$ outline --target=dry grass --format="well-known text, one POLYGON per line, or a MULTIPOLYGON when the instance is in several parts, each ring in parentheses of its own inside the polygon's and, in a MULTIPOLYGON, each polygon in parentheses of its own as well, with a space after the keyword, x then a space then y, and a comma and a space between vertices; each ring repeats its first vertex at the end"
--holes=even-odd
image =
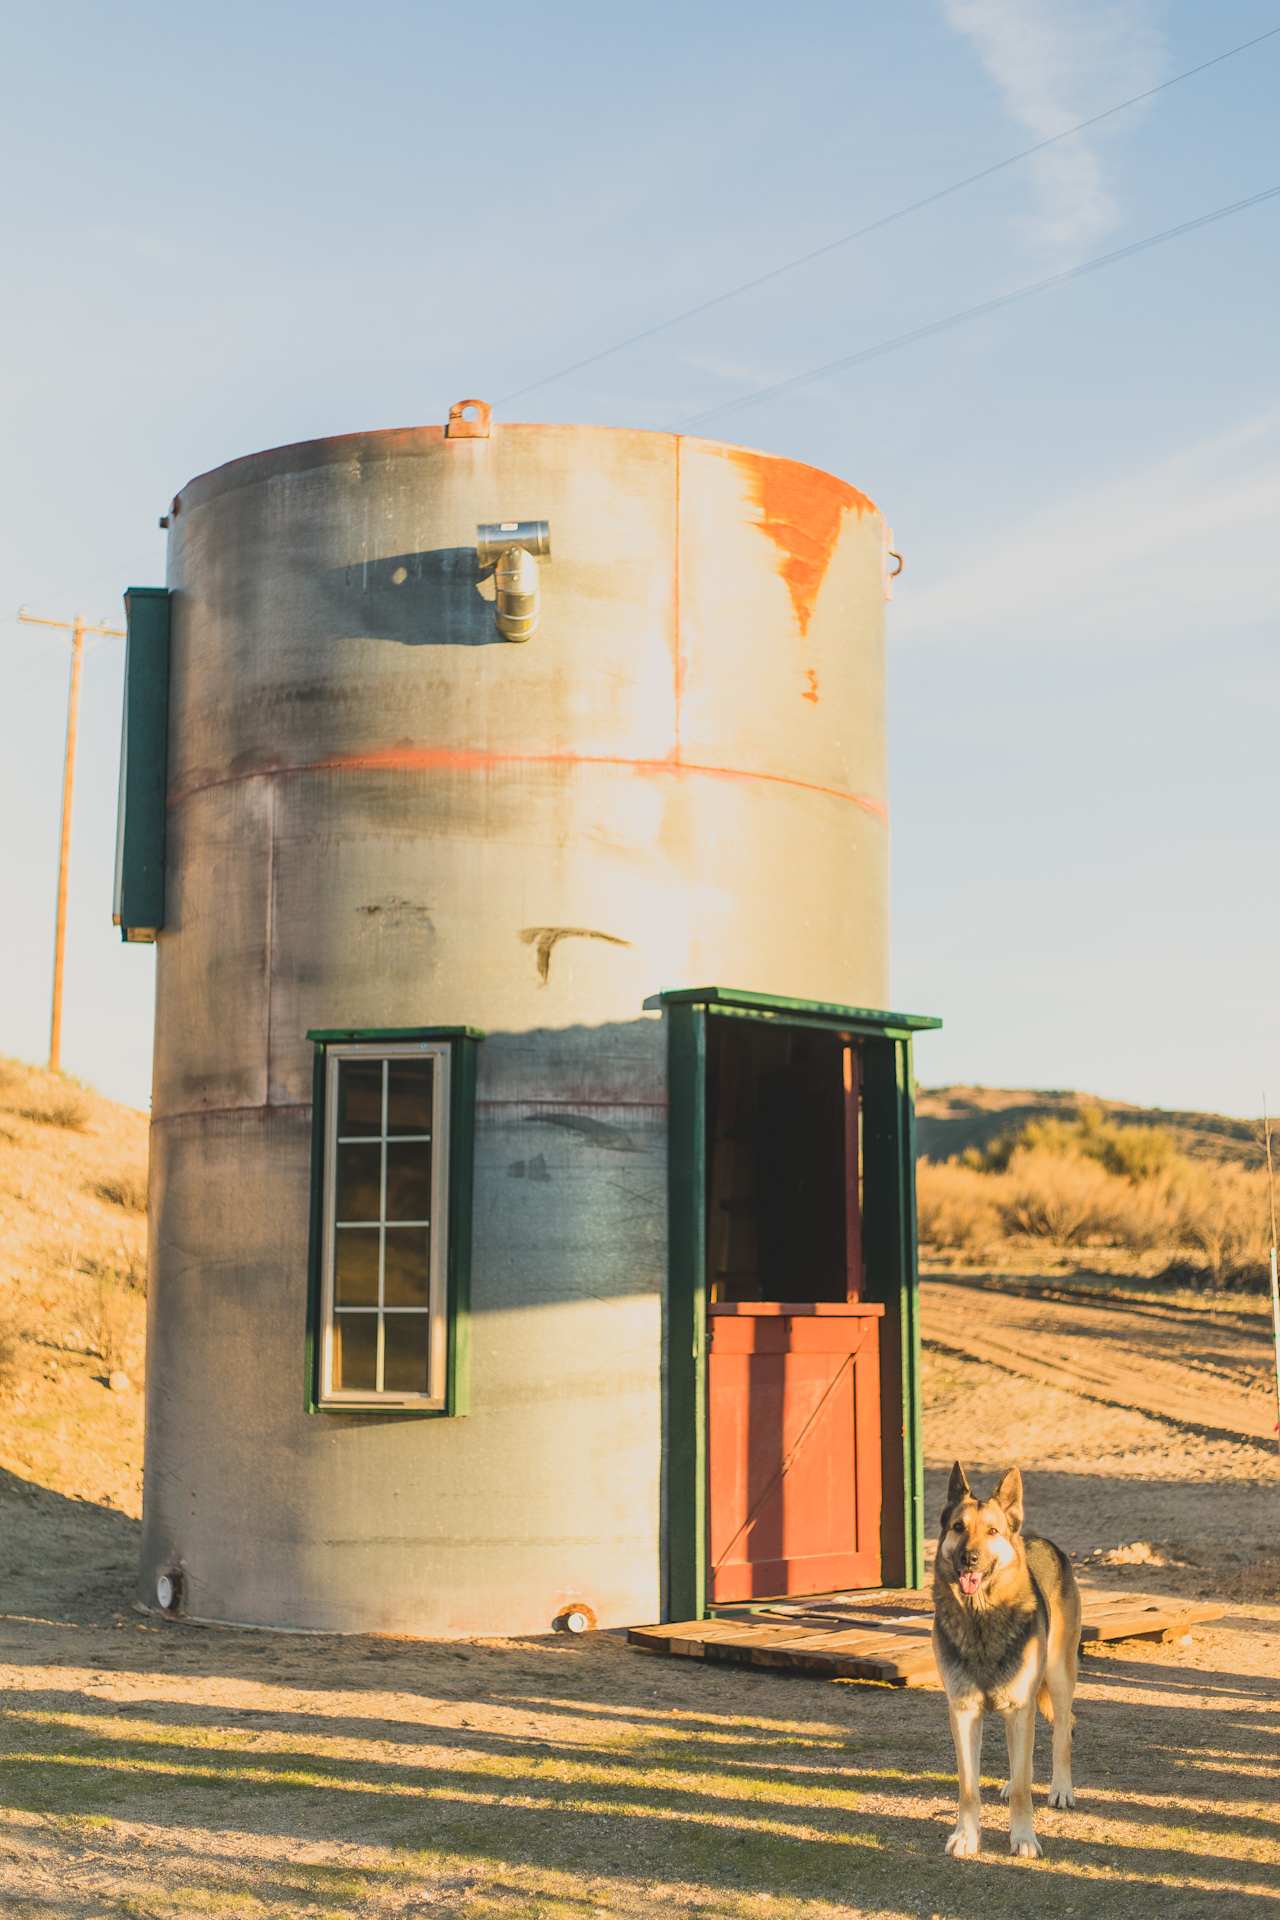
POLYGON ((1005 1230, 1000 1209, 992 1193, 992 1179, 956 1161, 937 1163, 924 1161, 919 1164, 917 1179, 917 1202, 920 1239, 924 1245, 951 1248, 979 1257, 997 1245, 1005 1230))
POLYGON ((19 1335, 14 1327, 0 1320, 0 1392, 4 1392, 12 1383, 17 1374, 18 1362, 19 1335))
POLYGON ((86 1102, 74 1092, 68 1091, 36 1099, 12 1109, 19 1117, 40 1125, 82 1132, 87 1125, 89 1116, 86 1102))
POLYGON ((124 1172, 110 1178, 92 1183, 91 1189, 99 1198, 128 1212, 146 1214, 148 1199, 148 1183, 145 1173, 124 1172))
POLYGON ((0 1431, 0 1491, 7 1475, 76 1499, 108 1503, 116 1511, 137 1512, 140 1496, 139 1440, 142 1414, 142 1394, 108 1392, 102 1380, 116 1367, 141 1384, 145 1334, 146 1224, 139 1211, 105 1199, 103 1189, 134 1197, 146 1189, 147 1117, 38 1067, 0 1060, 0 1119, 13 1115, 12 1128, 0 1128, 0 1328, 15 1342, 0 1431), (69 1099, 82 1111, 81 1126, 51 1125, 46 1116, 69 1099), (41 1123, 23 1122, 23 1112, 41 1114, 41 1123))
POLYGON ((1001 1209, 1007 1230, 1050 1241, 1059 1246, 1076 1246, 1096 1237, 1106 1237, 1112 1229, 1111 1201, 1114 1179, 1093 1159, 1026 1147, 1014 1153, 1002 1181, 1001 1209))

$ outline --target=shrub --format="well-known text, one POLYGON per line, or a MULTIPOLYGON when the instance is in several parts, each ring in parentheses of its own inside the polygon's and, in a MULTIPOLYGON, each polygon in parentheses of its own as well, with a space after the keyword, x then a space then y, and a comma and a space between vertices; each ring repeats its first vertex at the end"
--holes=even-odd
POLYGON ((1260 1274, 1265 1268, 1270 1241, 1267 1183, 1264 1175, 1228 1164, 1185 1163, 1179 1181, 1181 1206, 1180 1241, 1201 1251, 1214 1284, 1222 1285, 1247 1273, 1260 1274))
POLYGON ((145 1254, 135 1253, 122 1246, 117 1248, 113 1258, 105 1260, 92 1256, 86 1256, 79 1261, 79 1271, 90 1281, 100 1287, 121 1287, 147 1295, 147 1263, 145 1254))
POLYGON ((970 1150, 965 1163, 986 1172, 1005 1172, 1020 1151, 1094 1161, 1110 1173, 1137 1182, 1170 1171, 1180 1160, 1175 1139, 1165 1128, 1142 1125, 1125 1125, 1107 1118, 1100 1106, 1082 1102, 1073 1118, 1051 1115, 1032 1119, 994 1139, 984 1150, 970 1150))
POLYGON ((124 1173, 107 1180, 95 1183, 92 1190, 103 1200, 132 1212, 145 1212, 147 1207, 148 1185, 145 1174, 124 1173))
POLYGON ((1001 1217, 992 1195, 992 1180, 953 1159, 943 1163, 921 1162, 917 1172, 918 1233, 923 1244, 980 1253, 1000 1239, 1001 1217))
POLYGON ((1001 1210, 1006 1231, 1046 1239, 1058 1245, 1075 1245, 1114 1231, 1113 1179, 1102 1167, 1083 1155, 1067 1155, 1050 1150, 1019 1148, 1011 1157, 1001 1193, 1001 1210))
POLYGON ((1176 1164, 1173 1170, 1136 1180, 1113 1177, 1109 1203, 1111 1214, 1111 1243, 1134 1252, 1143 1252, 1158 1248, 1172 1248, 1181 1244, 1183 1228, 1183 1196, 1179 1169, 1176 1164))
POLYGON ((15 1329, 0 1320, 0 1392, 10 1385, 16 1374, 17 1368, 18 1336, 15 1329))
POLYGON ((1099 1156, 1108 1170, 1135 1183, 1154 1180, 1169 1174, 1179 1165, 1181 1158, 1173 1135, 1163 1128, 1137 1124, 1129 1126, 1110 1125, 1103 1153, 1099 1156))
POLYGON ((125 1317, 117 1270, 110 1266, 96 1261, 87 1261, 82 1264, 81 1321, 86 1331, 85 1348, 89 1353, 100 1357, 108 1373, 122 1364, 124 1344, 125 1317))
POLYGON ((88 1120, 88 1110, 82 1098, 71 1092, 40 1096, 14 1109, 18 1116, 37 1124, 77 1131, 83 1130, 88 1120))

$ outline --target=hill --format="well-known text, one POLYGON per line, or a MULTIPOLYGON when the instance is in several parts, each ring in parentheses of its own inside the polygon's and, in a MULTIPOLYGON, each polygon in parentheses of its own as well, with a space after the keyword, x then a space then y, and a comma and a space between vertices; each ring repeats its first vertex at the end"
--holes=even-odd
POLYGON ((919 1090, 917 1098, 918 1146, 921 1157, 938 1162, 959 1156, 969 1148, 986 1149, 998 1136, 1016 1130, 1030 1120, 1051 1117, 1070 1119, 1083 1103, 1094 1107, 1119 1125, 1158 1126, 1171 1134, 1179 1151, 1190 1158, 1253 1167, 1260 1165, 1262 1122, 1201 1112, 1148 1108, 1067 1090, 1011 1090, 972 1086, 951 1086, 919 1090))
POLYGON ((145 1339, 147 1115, 108 1100, 68 1077, 0 1058, 0 1490, 31 1484, 133 1516, 140 1513, 142 1390, 145 1339))

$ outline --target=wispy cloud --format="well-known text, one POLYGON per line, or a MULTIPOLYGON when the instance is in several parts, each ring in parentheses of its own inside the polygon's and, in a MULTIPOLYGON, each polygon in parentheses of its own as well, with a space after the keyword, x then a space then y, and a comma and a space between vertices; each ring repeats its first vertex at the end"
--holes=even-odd
MULTIPOLYGON (((941 0, 947 21, 973 43, 986 70, 1000 91, 1009 114, 1035 139, 1046 139, 1116 99, 1157 84, 1165 70, 1165 51, 1147 0, 941 0)), ((1109 185, 1096 136, 1081 135, 1032 160, 1039 205, 1033 225, 1034 239, 1048 252, 1061 257, 1079 254, 1117 225, 1121 211, 1109 185)))
POLYGON ((1021 523, 1006 524, 981 550, 977 560, 898 600, 894 629, 904 642, 947 640, 964 631, 967 645, 1026 648, 1067 627, 1083 637, 1123 632, 1131 645, 1162 644, 1166 633, 1200 619, 1209 633, 1275 616, 1274 529, 1280 506, 1280 413, 1272 410, 1162 459, 1060 500, 1021 523))

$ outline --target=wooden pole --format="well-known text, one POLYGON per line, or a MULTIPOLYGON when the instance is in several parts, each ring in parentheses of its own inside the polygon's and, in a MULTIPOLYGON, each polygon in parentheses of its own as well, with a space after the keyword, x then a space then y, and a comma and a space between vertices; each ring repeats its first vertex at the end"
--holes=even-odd
POLYGON ((60 1070, 61 1031, 69 859, 80 687, 83 656, 84 622, 78 614, 73 622, 65 740, 54 946, 53 977, 48 1065, 51 1072, 60 1070))
POLYGON ((62 1009, 69 864, 79 701, 85 634, 125 637, 122 630, 87 623, 80 614, 69 622, 39 618, 19 609, 19 621, 47 626, 72 633, 65 741, 55 923, 53 976, 48 1066, 51 1071, 60 1071, 62 1009))
POLYGON ((1269 1266, 1273 1329, 1277 1411, 1277 1443, 1280 1447, 1280 1282, 1277 1270, 1277 1230, 1271 1129, 1268 1112, 1264 1101, 1264 1127, 1269 1189, 1271 1240, 1269 1266))

